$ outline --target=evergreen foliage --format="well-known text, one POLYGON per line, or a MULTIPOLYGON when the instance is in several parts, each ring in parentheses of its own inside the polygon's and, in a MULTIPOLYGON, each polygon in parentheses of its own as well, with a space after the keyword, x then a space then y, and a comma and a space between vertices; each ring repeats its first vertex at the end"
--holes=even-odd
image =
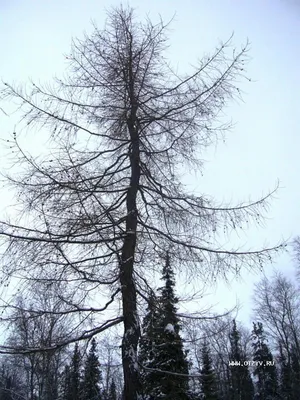
POLYGON ((300 399, 300 365, 299 358, 297 350, 295 346, 291 346, 291 360, 292 376, 291 387, 294 399, 300 399))
POLYGON ((176 314, 177 310, 176 305, 178 301, 174 291, 175 284, 174 273, 170 264, 170 258, 168 252, 162 272, 162 279, 165 285, 159 289, 159 295, 157 300, 153 294, 149 301, 147 313, 143 323, 144 330, 142 339, 140 343, 140 361, 144 369, 142 376, 142 381, 144 393, 150 400, 159 399, 188 400, 188 376, 188 364, 184 350, 182 340, 180 334, 180 324, 179 319, 176 314), (168 372, 180 374, 184 376, 168 374, 168 372))
POLYGON ((231 400, 252 400, 254 395, 254 389, 252 379, 248 367, 244 365, 245 357, 242 350, 240 342, 240 333, 237 328, 235 319, 233 323, 232 329, 230 333, 230 342, 231 348, 230 357, 230 361, 236 365, 230 365, 231 381, 231 400))
POLYGON ((81 357, 79 348, 76 342, 70 366, 69 368, 66 368, 66 388, 65 392, 66 396, 65 400, 80 400, 81 376, 81 357))
POLYGON ((205 341, 203 344, 201 355, 202 368, 201 369, 201 379, 200 377, 202 396, 203 400, 218 400, 217 390, 216 383, 216 377, 214 371, 210 354, 210 350, 207 342, 205 341))
POLYGON ((112 381, 110 385, 109 391, 108 400, 117 400, 117 394, 116 385, 114 379, 112 379, 112 381))
POLYGON ((100 367, 100 364, 97 353, 97 346, 95 338, 93 338, 91 344, 90 350, 85 362, 83 377, 82 387, 81 394, 82 392, 81 400, 100 400, 102 396, 101 395, 100 385, 102 378, 100 367))
POLYGON ((20 384, 19 380, 15 373, 14 373, 4 364, 2 364, 0 375, 0 400, 22 400, 25 398, 25 394, 23 389, 20 384))
POLYGON ((63 400, 70 400, 71 392, 71 379, 70 366, 71 365, 67 364, 64 369, 62 376, 63 377, 62 382, 62 394, 63 400))
POLYGON ((0 379, 0 399, 3 400, 13 400, 12 391, 14 389, 13 384, 13 380, 11 376, 7 372, 4 365, 2 365, 2 367, 0 379))
POLYGON ((290 344, 287 352, 284 348, 281 342, 279 342, 279 354, 280 376, 280 393, 282 398, 289 400, 298 400, 300 397, 300 371, 299 358, 296 346, 294 344, 290 344))
POLYGON ((293 400, 292 391, 292 368, 291 363, 289 359, 289 356, 286 355, 284 351, 281 343, 279 341, 279 348, 280 378, 280 391, 281 397, 285 400, 293 400))
MULTIPOLYGON (((191 341, 195 351, 194 365, 188 362, 182 343, 180 321, 177 315, 178 300, 175 294, 175 281, 168 254, 162 273, 162 279, 164 283, 157 293, 151 292, 148 301, 147 312, 142 324, 143 332, 140 342, 139 361, 141 370, 144 400, 164 399, 175 400, 179 399, 194 400, 300 400, 300 368, 297 330, 291 335, 274 342, 267 340, 262 322, 254 323, 251 338, 252 358, 257 364, 251 368, 255 385, 255 394, 249 369, 243 365, 248 351, 248 343, 243 329, 238 329, 236 321, 226 320, 213 326, 211 330, 205 331, 205 325, 199 325, 191 341), (206 338, 199 349, 198 341, 203 335, 206 338), (186 376, 191 365, 190 380, 186 376), (237 365, 230 364, 227 360, 235 361, 237 365), (210 349, 214 349, 213 355, 210 349)), ((28 355, 19 355, 3 356, 0 372, 0 400, 109 400, 119 400, 123 397, 119 385, 121 376, 115 375, 112 359, 107 359, 110 364, 105 374, 106 390, 101 390, 102 376, 98 357, 96 340, 92 338, 91 345, 82 365, 78 344, 67 360, 63 359, 64 363, 55 363, 56 357, 55 351, 32 354, 32 363, 28 363, 28 355), (45 366, 48 366, 49 376, 45 381, 45 366), (112 376, 118 379, 118 386, 112 376), (57 375, 60 379, 52 379, 57 375), (36 365, 44 367, 39 369, 36 365)), ((284 324, 285 332, 292 332, 290 326, 284 324)), ((28 327, 28 333, 37 325, 33 325, 28 327)), ((268 330, 273 327, 267 322, 268 330)), ((275 337, 274 330, 271 337, 275 337)), ((64 354, 69 354, 67 349, 64 354)))
POLYGON ((140 340, 139 351, 139 362, 143 367, 141 370, 141 381, 143 393, 150 393, 152 389, 153 383, 153 378, 155 381, 155 373, 146 369, 147 368, 155 368, 155 359, 156 343, 158 335, 158 329, 159 307, 158 300, 155 294, 152 291, 148 300, 148 304, 145 317, 144 317, 142 325, 142 331, 143 333, 140 340))
POLYGON ((273 356, 267 345, 262 323, 258 322, 257 324, 253 323, 252 339, 253 341, 252 345, 253 349, 253 361, 258 362, 254 369, 253 374, 256 378, 256 392, 255 399, 260 400, 273 400, 278 398, 278 384, 276 368, 275 364, 270 366, 268 363, 274 363, 273 356))

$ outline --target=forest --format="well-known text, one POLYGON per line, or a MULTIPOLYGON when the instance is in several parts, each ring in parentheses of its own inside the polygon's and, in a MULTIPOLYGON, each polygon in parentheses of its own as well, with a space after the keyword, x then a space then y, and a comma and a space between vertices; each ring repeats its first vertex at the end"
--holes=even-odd
POLYGON ((7 115, 5 107, 14 105, 20 119, 7 143, 10 165, 2 174, 6 187, 14 193, 14 211, 0 218, 1 254, 1 345, 0 400, 152 400, 161 399, 254 400, 281 399, 300 400, 300 363, 298 282, 279 273, 257 284, 253 299, 255 320, 250 328, 240 323, 236 307, 221 314, 201 309, 194 312, 181 309, 182 303, 195 304, 207 282, 216 284, 230 274, 239 275, 242 270, 260 271, 284 252, 290 251, 291 256, 300 261, 300 238, 249 249, 229 239, 232 234, 237 237, 251 225, 259 226, 267 217, 270 205, 278 190, 278 184, 262 197, 232 204, 219 201, 208 194, 190 191, 184 181, 184 172, 203 173, 205 150, 224 140, 232 125, 225 114, 229 102, 243 100, 239 82, 249 82, 246 71, 249 49, 248 41, 238 49, 232 45, 232 36, 196 62, 189 73, 181 73, 166 59, 170 21, 153 23, 148 17, 139 23, 133 9, 121 6, 107 11, 107 19, 103 30, 93 23, 93 32, 73 41, 66 59, 68 66, 63 77, 44 84, 31 81, 19 85, 4 81, 0 89, 1 110, 7 115), (32 144, 41 139, 45 139, 43 150, 36 155, 32 144), (183 291, 187 281, 193 281, 193 290, 183 291))
MULTIPOLYGON (((300 398, 299 326, 300 322, 300 303, 298 277, 294 281, 276 272, 272 277, 261 279, 254 289, 253 313, 259 317, 250 328, 238 321, 238 313, 236 309, 225 314, 193 319, 178 315, 179 300, 176 294, 175 276, 170 259, 166 259, 161 276, 162 286, 151 294, 142 322, 142 333, 139 343, 138 362, 143 368, 141 374, 141 392, 144 399, 230 400, 283 399, 295 400, 300 398)), ((79 400, 123 400, 123 383, 120 345, 120 331, 104 336, 94 337, 90 340, 63 347, 53 352, 40 352, 24 354, 5 355, 1 357, 0 398, 4 400, 40 399, 79 400)), ((30 307, 26 314, 20 306, 11 327, 9 342, 24 348, 30 348, 42 343, 46 345, 58 340, 67 329, 68 316, 38 315, 30 307)), ((40 292, 32 302, 35 306, 49 300, 48 293, 40 292)))

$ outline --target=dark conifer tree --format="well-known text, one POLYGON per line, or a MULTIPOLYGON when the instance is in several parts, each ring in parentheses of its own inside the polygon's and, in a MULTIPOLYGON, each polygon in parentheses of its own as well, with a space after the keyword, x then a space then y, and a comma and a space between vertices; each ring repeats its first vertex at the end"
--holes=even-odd
POLYGON ((149 394, 154 386, 157 373, 149 371, 145 368, 155 368, 155 362, 156 342, 158 338, 158 329, 159 307, 158 300, 154 293, 151 292, 148 300, 148 304, 145 317, 144 316, 142 327, 142 334, 139 345, 139 362, 144 368, 141 369, 141 378, 142 392, 145 394, 149 394))
POLYGON ((291 346, 291 358, 292 376, 292 380, 291 384, 292 388, 293 398, 299 400, 300 398, 300 365, 299 358, 297 350, 295 346, 291 346))
POLYGON ((21 400, 25 398, 25 394, 27 392, 23 390, 21 390, 25 388, 21 386, 17 376, 16 375, 16 371, 12 372, 9 367, 8 369, 5 364, 2 364, 2 366, 0 374, 0 400, 21 400))
POLYGON ((209 346, 208 346, 207 342, 204 342, 201 353, 201 360, 202 364, 200 381, 201 383, 201 388, 202 396, 203 400, 217 400, 218 398, 217 391, 216 378, 212 363, 209 346))
POLYGON ((7 372, 4 365, 2 365, 2 368, 0 378, 0 399, 3 400, 13 400, 12 392, 11 390, 13 385, 12 384, 12 379, 10 375, 7 372))
POLYGON ((100 385, 102 378, 102 376, 100 368, 100 364, 97 353, 97 346, 95 338, 93 338, 91 344, 90 350, 88 355, 85 361, 85 364, 83 374, 82 390, 81 400, 99 400, 102 398, 101 393, 100 385))
POLYGON ((141 363, 144 367, 144 371, 142 381, 144 385, 144 394, 150 399, 162 399, 183 400, 188 399, 188 364, 184 350, 182 340, 180 334, 180 324, 179 319, 176 314, 177 310, 176 306, 178 301, 174 291, 175 284, 174 273, 171 267, 169 254, 167 253, 165 264, 163 268, 162 278, 164 281, 164 286, 158 290, 160 294, 156 302, 154 295, 150 298, 147 315, 145 317, 143 326, 145 328, 141 342, 141 363), (183 375, 171 375, 174 373, 183 375))
POLYGON ((267 345, 262 323, 258 322, 257 324, 253 323, 252 339, 253 341, 252 345, 253 349, 253 361, 259 362, 254 369, 253 374, 256 378, 256 392, 255 399, 260 400, 273 400, 278 398, 278 384, 276 368, 275 364, 273 365, 268 365, 269 362, 272 363, 274 362, 272 353, 267 345))
POLYGON ((232 400, 231 397, 231 391, 232 387, 231 382, 231 367, 228 365, 224 367, 224 374, 221 375, 221 379, 223 380, 218 382, 222 384, 219 386, 221 389, 221 396, 220 396, 222 400, 232 400))
POLYGON ((108 400, 117 400, 117 394, 116 385, 114 379, 112 379, 112 381, 110 385, 109 391, 108 400))
POLYGON ((251 376, 248 367, 244 365, 245 360, 245 356, 243 353, 240 342, 240 333, 237 328, 235 319, 233 321, 233 325, 232 329, 230 333, 230 341, 231 349, 230 356, 231 388, 231 400, 253 400, 254 392, 254 388, 251 376))
POLYGON ((80 400, 81 372, 81 357, 79 348, 76 342, 70 366, 67 366, 65 370, 65 400, 80 400))
POLYGON ((70 365, 66 365, 63 372, 62 377, 62 382, 63 380, 62 387, 62 394, 63 400, 70 400, 71 390, 71 380, 70 365))
POLYGON ((292 368, 289 355, 286 355, 282 345, 279 341, 279 352, 280 374, 280 394, 282 399, 287 400, 295 400, 293 399, 292 388, 292 368))

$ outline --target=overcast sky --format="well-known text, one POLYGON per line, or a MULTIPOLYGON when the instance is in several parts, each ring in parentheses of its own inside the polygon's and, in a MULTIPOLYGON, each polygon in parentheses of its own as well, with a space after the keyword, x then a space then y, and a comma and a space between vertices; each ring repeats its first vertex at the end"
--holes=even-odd
MULTIPOLYGON (((226 142, 201 157, 207 160, 204 176, 189 182, 199 191, 213 196, 221 201, 230 201, 234 204, 244 200, 255 199, 273 188, 279 178, 282 189, 277 193, 277 198, 272 204, 268 221, 263 229, 252 228, 241 236, 241 244, 252 247, 263 245, 265 240, 270 244, 276 244, 283 238, 291 238, 300 233, 300 191, 299 186, 300 156, 299 106, 300 99, 299 61, 300 27, 300 6, 294 0, 210 0, 154 0, 150 1, 136 0, 129 3, 136 8, 137 16, 142 19, 146 14, 155 21, 160 13, 165 22, 175 16, 170 29, 170 46, 168 56, 181 71, 188 67, 206 52, 213 51, 221 40, 226 41, 234 31, 233 44, 238 48, 249 39, 251 43, 250 62, 247 75, 254 82, 241 84, 244 103, 232 104, 226 111, 236 124, 233 130, 228 133, 226 142)), ((82 37, 83 32, 92 31, 91 20, 95 20, 99 28, 103 27, 107 8, 118 5, 119 1, 63 0, 40 1, 32 0, 0 0, 0 78, 11 83, 24 82, 30 78, 42 82, 62 73, 67 65, 65 55, 70 51, 71 37, 82 37)), ((233 282, 230 288, 219 282, 217 289, 209 289, 212 296, 206 298, 205 305, 218 303, 218 310, 231 307, 238 297, 244 308, 239 316, 244 322, 249 322, 251 306, 250 298, 254 282, 260 279, 261 275, 245 273, 241 275, 244 282, 233 282)), ((275 266, 266 266, 266 275, 271 274, 273 267, 292 275, 293 263, 290 256, 286 255, 279 258, 275 266)), ((12 132, 13 122, 0 112, 0 139, 7 140, 12 132)), ((5 204, 5 192, 1 191, 1 203, 5 204)), ((5 166, 6 160, 2 155, 1 167, 5 166)), ((3 145, 0 141, 0 154, 4 154, 3 145)))

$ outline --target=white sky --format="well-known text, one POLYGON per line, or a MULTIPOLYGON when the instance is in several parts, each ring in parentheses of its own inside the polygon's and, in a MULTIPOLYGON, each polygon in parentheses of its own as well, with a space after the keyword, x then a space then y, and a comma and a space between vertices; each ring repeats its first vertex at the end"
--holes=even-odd
MULTIPOLYGON (((277 244, 282 237, 290 238, 300 233, 299 179, 300 163, 300 136, 298 118, 300 97, 299 61, 300 27, 300 3, 295 0, 210 0, 154 0, 150 1, 136 0, 129 3, 136 8, 138 17, 143 18, 146 13, 155 21, 159 13, 166 22, 177 12, 170 31, 170 48, 168 56, 182 71, 202 56, 204 52, 213 51, 220 39, 226 41, 234 30, 233 43, 238 47, 249 38, 251 45, 250 55, 252 59, 247 74, 254 82, 242 85, 244 103, 232 104, 227 111, 228 116, 236 123, 235 128, 228 134, 226 144, 219 146, 203 156, 207 161, 203 178, 192 182, 195 188, 220 200, 236 202, 250 198, 255 199, 274 187, 276 180, 280 180, 282 188, 272 206, 265 229, 250 228, 246 236, 242 235, 240 240, 247 246, 263 245, 265 240, 270 244, 277 244)), ((0 0, 0 78, 9 82, 24 82, 30 77, 37 81, 50 80, 54 74, 61 74, 67 64, 64 55, 69 52, 71 37, 81 37, 83 32, 91 31, 91 19, 102 29, 107 7, 119 5, 119 1, 83 0, 54 0, 48 1, 26 0, 0 0)), ((213 295, 205 300, 205 305, 219 303, 218 310, 231 307, 238 297, 244 306, 239 318, 248 323, 251 309, 250 299, 254 282, 259 280, 262 276, 244 273, 242 277, 244 282, 233 283, 230 288, 220 283, 216 291, 210 290, 213 295)), ((0 112, 0 139, 7 140, 12 132, 13 124, 0 112)), ((290 256, 281 256, 275 267, 291 275, 293 268, 290 256)), ((5 204, 5 191, 1 191, 1 203, 5 204)), ((266 275, 270 274, 274 267, 266 266, 266 275)), ((0 140, 0 154, 4 154, 3 147, 0 140)), ((6 159, 2 157, 1 166, 5 166, 6 159)))

